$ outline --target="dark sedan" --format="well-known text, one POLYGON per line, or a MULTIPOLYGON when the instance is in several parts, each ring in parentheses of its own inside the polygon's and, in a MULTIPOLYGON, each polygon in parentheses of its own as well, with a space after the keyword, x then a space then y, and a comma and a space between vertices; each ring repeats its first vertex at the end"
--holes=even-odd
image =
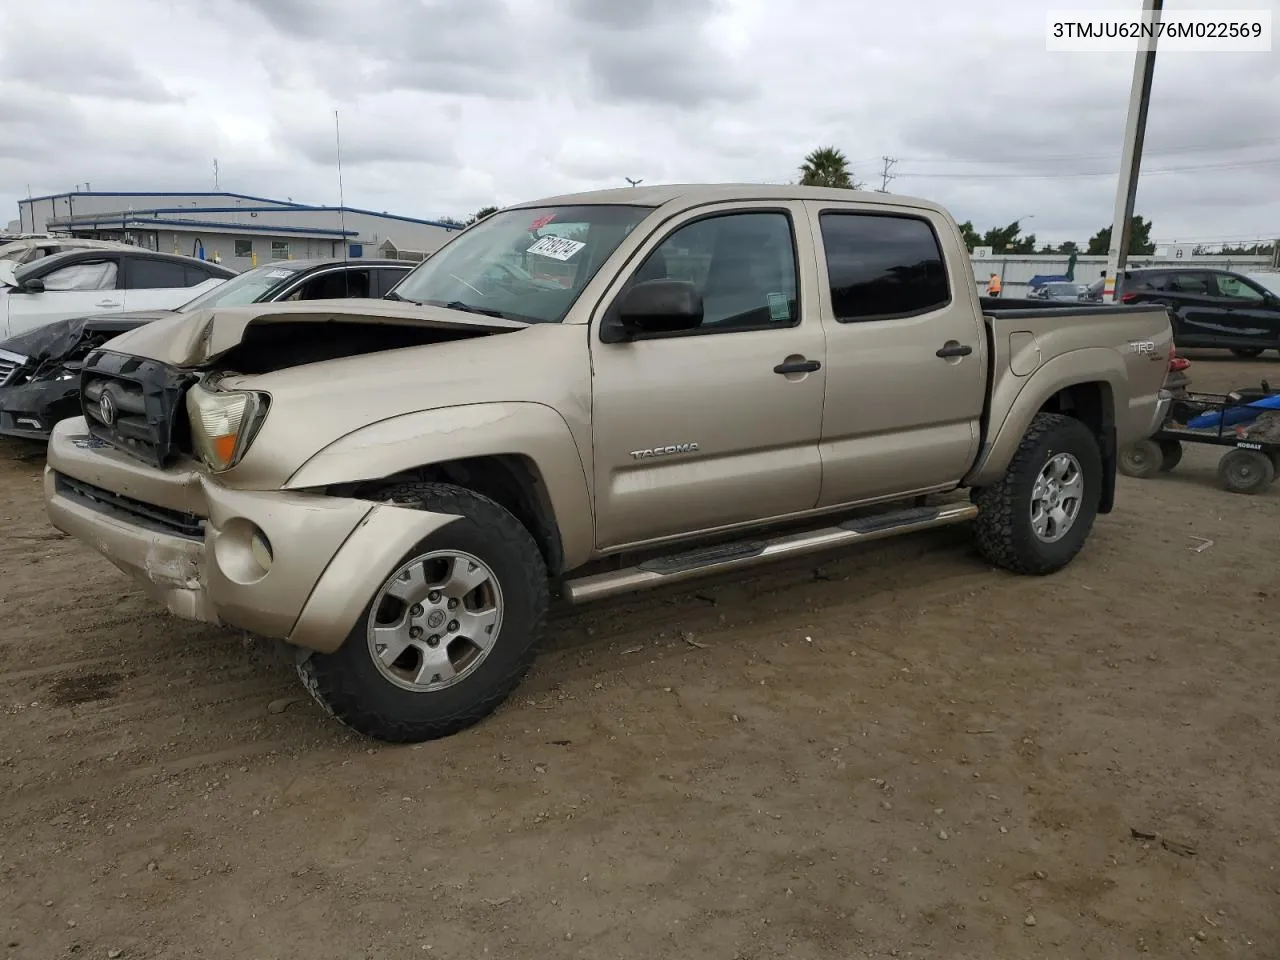
POLYGON ((266 302, 385 296, 415 264, 400 261, 363 259, 355 261, 331 260, 280 261, 244 272, 172 311, 154 311, 79 318, 57 321, 0 342, 0 435, 44 441, 57 421, 80 414, 79 368, 89 352, 123 332, 151 322, 200 309, 266 302))

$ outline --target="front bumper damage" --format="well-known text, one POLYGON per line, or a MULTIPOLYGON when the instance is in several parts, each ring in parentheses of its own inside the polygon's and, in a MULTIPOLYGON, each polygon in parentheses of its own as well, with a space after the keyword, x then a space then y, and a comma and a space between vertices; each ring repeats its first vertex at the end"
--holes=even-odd
POLYGON ((363 500, 284 490, 240 491, 220 485, 188 459, 161 470, 139 461, 90 436, 83 417, 57 423, 50 438, 43 488, 48 514, 54 527, 92 546, 133 579, 156 601, 181 618, 236 627, 266 638, 279 638, 312 651, 331 652, 341 645, 380 586, 415 544, 458 517, 363 500))

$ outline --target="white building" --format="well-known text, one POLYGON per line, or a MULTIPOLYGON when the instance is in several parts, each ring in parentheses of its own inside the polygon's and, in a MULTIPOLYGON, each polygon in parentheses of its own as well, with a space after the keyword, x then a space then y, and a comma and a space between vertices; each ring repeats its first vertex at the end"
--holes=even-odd
POLYGON ((19 201, 19 219, 10 225, 11 232, 70 234, 79 237, 122 240, 150 249, 204 257, 238 270, 275 260, 342 256, 344 245, 350 257, 398 256, 414 261, 442 246, 460 227, 439 222, 346 207, 323 207, 232 193, 70 192, 19 201))

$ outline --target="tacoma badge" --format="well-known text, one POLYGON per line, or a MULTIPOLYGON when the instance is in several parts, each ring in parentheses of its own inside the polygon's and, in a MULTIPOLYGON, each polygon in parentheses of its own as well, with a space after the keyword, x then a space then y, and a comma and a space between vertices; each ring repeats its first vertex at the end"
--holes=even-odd
POLYGON ((700 448, 696 442, 690 442, 631 451, 629 455, 638 460, 655 457, 696 452, 700 448))

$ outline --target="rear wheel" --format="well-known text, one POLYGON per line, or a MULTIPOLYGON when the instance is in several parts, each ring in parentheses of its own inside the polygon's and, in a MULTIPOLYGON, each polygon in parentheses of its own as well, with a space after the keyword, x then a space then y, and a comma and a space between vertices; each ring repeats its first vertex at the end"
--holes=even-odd
POLYGON ((1183 446, 1181 442, 1175 439, 1166 439, 1158 441, 1161 454, 1160 471, 1165 472, 1173 470, 1181 461, 1183 454, 1183 446))
POLYGON ((499 504, 471 491, 450 484, 420 483, 397 486, 386 492, 388 499, 459 517, 423 540, 396 563, 341 647, 331 654, 313 654, 298 666, 299 675, 315 699, 340 721, 367 736, 391 742, 418 742, 447 736, 467 728, 495 710, 517 686, 533 660, 549 603, 547 571, 539 549, 526 528, 499 504))
POLYGON ((1143 479, 1151 477, 1161 470, 1164 459, 1164 453, 1160 444, 1150 439, 1143 439, 1130 444, 1121 450, 1118 459, 1118 470, 1126 476, 1143 479))
POLYGON ((980 511, 974 528, 979 551, 990 563, 1021 574, 1046 575, 1065 567, 1082 548, 1094 521, 1102 487, 1103 469, 1098 443, 1092 432, 1079 420, 1058 414, 1040 413, 1033 420, 1001 481, 975 491, 973 499, 980 511))
POLYGON ((1233 354, 1243 359, 1251 359, 1260 356, 1263 352, 1264 348, 1244 347, 1237 347, 1235 348, 1230 348, 1233 354))
POLYGON ((1259 451, 1236 448, 1230 451, 1221 458, 1218 467, 1218 477, 1223 487, 1230 492, 1245 494, 1257 494, 1267 489, 1276 477, 1276 462, 1269 456, 1259 451))

